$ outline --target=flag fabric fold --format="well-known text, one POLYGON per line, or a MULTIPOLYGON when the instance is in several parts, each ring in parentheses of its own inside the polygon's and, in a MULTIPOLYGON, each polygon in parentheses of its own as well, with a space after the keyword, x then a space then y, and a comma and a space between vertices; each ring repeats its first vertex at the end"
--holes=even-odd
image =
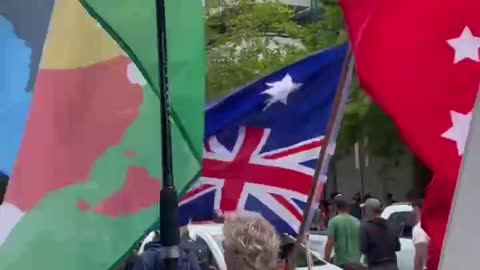
MULTIPOLYGON (((345 44, 310 56, 298 62, 283 68, 244 87, 225 98, 208 106, 206 113, 205 139, 202 176, 182 199, 180 205, 180 216, 182 225, 192 221, 212 220, 216 214, 239 210, 255 211, 260 213, 276 227, 278 231, 296 235, 303 217, 303 213, 312 184, 315 167, 321 148, 326 146, 324 138, 331 115, 338 83, 348 46, 345 44)), ((321 177, 324 182, 327 177, 321 177)))
MULTIPOLYGON (((168 84, 170 92, 171 109, 173 115, 171 120, 177 127, 182 139, 188 143, 190 149, 201 163, 203 128, 204 122, 199 120, 199 115, 192 114, 191 111, 203 110, 205 102, 205 62, 203 8, 201 1, 185 1, 165 0, 168 79, 168 84), (179 104, 189 104, 183 107, 179 104)), ((155 5, 155 0, 148 0, 139 5, 137 0, 128 0, 119 2, 114 0, 79 0, 86 9, 113 37, 137 65, 140 71, 152 88, 158 94, 160 81, 159 76, 159 71, 157 41, 157 21, 155 5)))
MULTIPOLYGON (((158 222, 161 181, 160 111, 158 98, 138 68, 102 27, 88 14, 77 0, 55 0, 38 73, 34 84, 32 104, 14 168, 11 175, 4 203, 0 207, 0 269, 16 269, 20 270, 39 269, 111 269, 153 223, 158 222)), ((171 89, 171 105, 184 110, 177 114, 181 121, 187 112, 184 108, 190 108, 190 122, 194 119, 200 123, 182 128, 174 124, 172 128, 174 155, 174 172, 179 190, 197 177, 201 168, 196 155, 183 135, 187 132, 203 134, 203 94, 204 87, 203 83, 196 88, 190 88, 191 100, 185 98, 186 91, 177 87, 171 89), (201 130, 195 130, 197 124, 201 130)), ((182 73, 180 69, 174 70, 170 74, 182 73)), ((205 76, 201 67, 198 72, 205 76)), ((0 58, 0 67, 4 64, 0 58)))
POLYGON ((353 51, 356 59, 356 67, 362 86, 392 119, 399 128, 403 138, 415 154, 437 175, 433 180, 427 194, 422 225, 432 237, 432 242, 441 248, 452 196, 465 146, 473 106, 478 89, 480 78, 479 47, 480 49, 480 23, 476 18, 480 3, 474 0, 467 0, 460 3, 444 0, 432 1, 340 0, 344 12, 352 42, 353 51))

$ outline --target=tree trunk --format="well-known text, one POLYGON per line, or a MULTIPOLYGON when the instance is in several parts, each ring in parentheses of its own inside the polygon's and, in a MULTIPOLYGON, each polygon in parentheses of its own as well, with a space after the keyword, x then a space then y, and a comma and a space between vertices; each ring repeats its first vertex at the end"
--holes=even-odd
POLYGON ((425 194, 425 192, 433 176, 433 175, 432 171, 423 164, 418 158, 414 158, 413 160, 414 174, 414 193, 416 194, 411 194, 417 197, 424 198, 425 194))

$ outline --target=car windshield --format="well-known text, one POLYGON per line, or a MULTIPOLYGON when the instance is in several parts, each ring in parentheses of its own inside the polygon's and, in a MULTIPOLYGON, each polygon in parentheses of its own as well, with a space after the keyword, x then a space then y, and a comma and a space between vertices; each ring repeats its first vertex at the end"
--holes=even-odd
POLYGON ((388 221, 394 226, 397 231, 398 235, 403 238, 411 238, 412 236, 412 230, 416 223, 416 219, 415 214, 413 211, 407 211, 409 212, 403 211, 405 212, 397 212, 393 213, 389 216, 388 221))
MULTIPOLYGON (((306 252, 306 248, 302 245, 299 251, 297 264, 297 268, 304 268, 308 267, 306 252)), ((224 252, 223 248, 223 244, 224 236, 219 234, 220 235, 212 235, 212 236, 220 248, 222 252, 224 252)), ((317 257, 313 254, 312 253, 312 258, 313 266, 321 266, 326 264, 325 262, 317 257)))

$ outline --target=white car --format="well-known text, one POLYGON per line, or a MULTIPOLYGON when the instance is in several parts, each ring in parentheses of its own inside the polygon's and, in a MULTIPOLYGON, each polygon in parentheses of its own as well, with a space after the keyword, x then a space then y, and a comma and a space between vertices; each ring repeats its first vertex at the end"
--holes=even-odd
MULTIPOLYGON (((415 221, 415 215, 413 211, 413 207, 408 203, 396 203, 385 208, 381 215, 381 217, 396 225, 399 232, 401 246, 401 250, 397 254, 397 261, 400 270, 414 270, 414 257, 415 251, 411 236, 412 231, 415 221)), ((308 246, 318 254, 324 254, 325 246, 327 239, 326 232, 311 232, 308 241, 308 246)))
POLYGON ((413 209, 414 210, 411 204, 409 203, 396 203, 386 207, 383 211, 381 215, 382 218, 389 220, 389 218, 393 215, 391 214, 400 213, 413 213, 413 209))
POLYGON ((385 208, 381 215, 381 217, 398 226, 399 233, 400 237, 401 248, 400 252, 397 252, 397 257, 398 265, 400 270, 414 270, 414 262, 415 250, 414 245, 412 239, 412 229, 416 222, 414 210, 411 204, 407 203, 396 203, 385 208))
MULTIPOLYGON (((193 224, 187 226, 186 230, 189 238, 202 248, 202 250, 208 250, 208 254, 202 254, 202 258, 208 258, 208 264, 211 266, 210 269, 223 270, 227 270, 224 258, 223 245, 223 224, 193 224)), ((341 268, 328 263, 321 259, 319 255, 313 251, 311 251, 313 265, 312 269, 317 270, 341 270, 341 268)), ((299 253, 298 261, 296 269, 307 269, 306 250, 303 246, 299 253)), ((142 244, 141 252, 148 241, 151 241, 151 237, 147 237, 142 244)))

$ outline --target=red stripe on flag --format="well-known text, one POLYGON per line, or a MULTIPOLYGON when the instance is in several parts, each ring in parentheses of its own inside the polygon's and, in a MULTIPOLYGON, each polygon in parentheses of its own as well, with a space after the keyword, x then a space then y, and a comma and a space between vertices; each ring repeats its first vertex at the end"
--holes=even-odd
POLYGON ((318 147, 318 148, 322 146, 324 142, 323 138, 322 140, 315 141, 284 151, 280 153, 273 154, 264 156, 263 158, 266 159, 275 159, 280 158, 298 153, 318 147))
POLYGON ((212 153, 213 152, 210 145, 210 144, 208 140, 204 142, 205 151, 209 153, 212 153))
POLYGON ((287 200, 282 196, 277 194, 269 194, 283 206, 299 220, 301 221, 303 219, 303 215, 287 200))
POLYGON ((184 195, 184 196, 181 201, 183 201, 182 202, 192 198, 193 197, 204 191, 213 187, 213 185, 205 184, 191 191, 184 195))

